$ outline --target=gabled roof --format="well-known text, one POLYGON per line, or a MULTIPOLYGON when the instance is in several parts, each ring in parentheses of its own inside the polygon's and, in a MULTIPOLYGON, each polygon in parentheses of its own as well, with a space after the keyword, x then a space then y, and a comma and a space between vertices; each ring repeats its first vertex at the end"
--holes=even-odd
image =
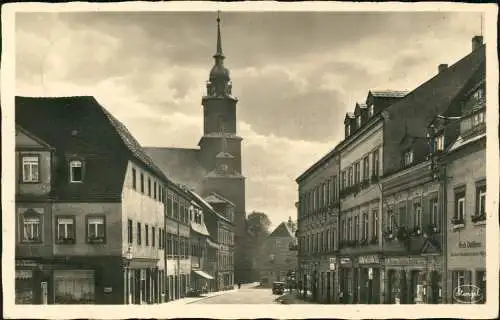
POLYGON ((344 124, 345 124, 349 121, 355 118, 354 113, 350 112, 347 112, 345 117, 344 124))
POLYGON ((204 207, 215 215, 216 215, 216 217, 229 223, 233 223, 228 219, 226 218, 216 211, 210 203, 209 203, 201 196, 193 190, 187 190, 195 199, 196 202, 197 200, 199 204, 204 207))
POLYGON ((122 123, 112 116, 94 97, 88 96, 54 97, 25 97, 17 96, 15 100, 15 122, 55 148, 56 152, 56 158, 61 165, 57 165, 54 183, 55 187, 54 197, 59 200, 77 200, 94 199, 121 201, 121 196, 127 161, 134 159, 159 178, 168 181, 166 177, 145 153, 139 144, 122 123), (69 156, 83 156, 86 168, 85 172, 84 183, 68 185, 69 173, 65 164, 69 156))
POLYGON ((268 238, 277 237, 287 237, 294 238, 294 237, 293 233, 285 222, 283 222, 271 232, 268 236, 268 238))
POLYGON ((28 137, 42 146, 47 148, 48 149, 53 150, 54 148, 49 144, 30 132, 18 124, 16 124, 16 131, 19 131, 26 135, 28 137))
POLYGON ((214 192, 211 192, 209 196, 205 197, 205 200, 209 203, 218 203, 229 204, 233 206, 235 206, 235 204, 229 200, 225 198, 219 194, 214 192))

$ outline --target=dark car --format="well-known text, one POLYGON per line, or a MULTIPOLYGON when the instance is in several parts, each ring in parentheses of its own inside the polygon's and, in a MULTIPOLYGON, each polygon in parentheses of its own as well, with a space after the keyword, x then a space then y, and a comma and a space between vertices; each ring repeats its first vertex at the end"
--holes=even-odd
POLYGON ((275 294, 280 295, 284 293, 285 283, 283 282, 274 282, 272 288, 272 293, 275 294))

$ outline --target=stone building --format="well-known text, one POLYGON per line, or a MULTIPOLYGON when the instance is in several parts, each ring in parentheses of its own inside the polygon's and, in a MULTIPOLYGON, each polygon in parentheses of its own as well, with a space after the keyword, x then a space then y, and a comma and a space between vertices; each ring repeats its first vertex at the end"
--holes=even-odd
POLYGON ((203 127, 203 135, 198 144, 198 148, 187 149, 181 148, 155 147, 146 148, 148 153, 165 173, 174 181, 194 188, 197 193, 204 197, 214 192, 231 201, 235 206, 234 224, 236 229, 235 234, 235 277, 240 280, 247 280, 246 276, 250 274, 245 261, 244 248, 246 236, 245 179, 242 174, 241 153, 242 138, 237 134, 236 106, 238 99, 232 95, 232 85, 229 71, 224 65, 220 28, 220 19, 217 17, 217 37, 216 52, 213 57, 215 62, 210 72, 206 88, 206 94, 202 99, 204 120, 203 127))
POLYGON ((16 189, 16 227, 19 231, 16 246, 16 267, 25 279, 32 274, 34 303, 90 303, 94 304, 155 303, 161 302, 165 272, 165 262, 161 235, 164 231, 163 192, 167 179, 160 169, 156 167, 127 129, 92 97, 70 97, 44 98, 16 97, 15 116, 19 127, 16 141, 18 145, 16 168, 19 179, 16 189))
POLYGON ((314 164, 296 179, 298 186, 299 200, 297 205, 298 209, 297 229, 298 245, 298 267, 297 278, 299 287, 306 293, 310 291, 314 299, 322 299, 329 303, 334 302, 338 288, 337 260, 339 245, 338 239, 339 231, 338 220, 340 204, 339 193, 339 172, 340 160, 339 153, 335 148, 314 164))
POLYGON ((283 222, 276 227, 265 239, 259 251, 257 262, 257 268, 259 272, 260 282, 262 286, 272 286, 273 282, 278 281, 286 282, 288 277, 291 273, 296 271, 297 261, 297 251, 291 250, 291 246, 295 245, 296 239, 290 221, 289 223, 283 222))
POLYGON ((185 296, 190 287, 191 279, 191 256, 190 249, 191 223, 190 216, 191 198, 190 194, 178 185, 170 181, 165 187, 165 235, 166 247, 165 251, 166 271, 166 297, 168 301, 179 299, 185 296))
MULTIPOLYGON (((330 242, 337 242, 338 247, 332 246, 328 263, 330 271, 335 270, 337 282, 331 283, 327 280, 327 294, 334 287, 336 292, 333 299, 327 295, 326 301, 344 303, 439 303, 445 295, 442 291, 446 291, 446 259, 442 256, 446 250, 447 233, 444 222, 447 202, 446 187, 435 178, 436 154, 432 152, 431 146, 438 145, 442 149, 450 145, 453 137, 457 137, 458 127, 449 126, 442 139, 432 143, 433 134, 427 135, 428 126, 441 114, 448 110, 454 110, 474 82, 480 69, 484 64, 484 47, 478 37, 474 37, 472 52, 452 66, 441 64, 436 75, 411 92, 388 91, 370 91, 365 102, 356 104, 354 113, 347 113, 344 121, 345 138, 330 152, 302 174, 297 180, 299 187, 299 265, 306 275, 305 280, 309 281, 307 274, 312 274, 312 292, 315 299, 321 301, 324 295, 317 295, 318 272, 326 271, 326 260, 314 257, 322 250, 325 239, 319 232, 332 226, 337 235, 330 242), (332 199, 325 200, 323 182, 336 175, 338 177, 336 187, 338 191, 338 218, 331 218, 323 212, 335 213, 328 205, 332 199)), ((475 122, 480 116, 472 115, 475 122)), ((481 272, 479 261, 477 269, 481 272)))

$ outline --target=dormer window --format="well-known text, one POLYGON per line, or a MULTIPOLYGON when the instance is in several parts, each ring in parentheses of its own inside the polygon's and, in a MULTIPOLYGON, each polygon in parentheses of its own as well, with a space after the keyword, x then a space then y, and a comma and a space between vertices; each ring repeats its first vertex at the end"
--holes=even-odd
POLYGON ((480 100, 484 98, 484 92, 482 88, 480 88, 474 92, 473 95, 473 99, 478 100, 480 100))
POLYGON ((348 124, 346 127, 346 136, 350 136, 351 132, 351 126, 348 124))
POLYGON ((357 128, 360 128, 361 126, 361 116, 358 115, 356 119, 357 124, 357 128))
POLYGON ((373 116, 374 114, 374 106, 372 103, 368 108, 368 113, 369 117, 373 116))
POLYGON ((406 150, 404 154, 404 165, 407 166, 413 163, 413 150, 406 150))
POLYGON ((437 136, 435 142, 435 151, 438 152, 443 151, 444 149, 444 136, 445 135, 441 134, 437 136))
POLYGON ((485 119, 485 113, 483 110, 482 112, 476 113, 473 117, 473 125, 476 126, 482 123, 484 123, 485 119))
POLYGON ((70 180, 72 183, 76 183, 83 182, 83 162, 79 160, 74 160, 70 161, 70 180))

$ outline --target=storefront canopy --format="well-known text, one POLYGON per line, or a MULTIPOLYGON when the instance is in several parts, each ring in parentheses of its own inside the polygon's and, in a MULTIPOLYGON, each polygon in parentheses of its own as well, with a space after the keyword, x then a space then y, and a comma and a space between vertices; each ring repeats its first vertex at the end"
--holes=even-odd
POLYGON ((213 277, 206 273, 200 270, 193 270, 193 272, 202 277, 206 279, 214 279, 213 277))

